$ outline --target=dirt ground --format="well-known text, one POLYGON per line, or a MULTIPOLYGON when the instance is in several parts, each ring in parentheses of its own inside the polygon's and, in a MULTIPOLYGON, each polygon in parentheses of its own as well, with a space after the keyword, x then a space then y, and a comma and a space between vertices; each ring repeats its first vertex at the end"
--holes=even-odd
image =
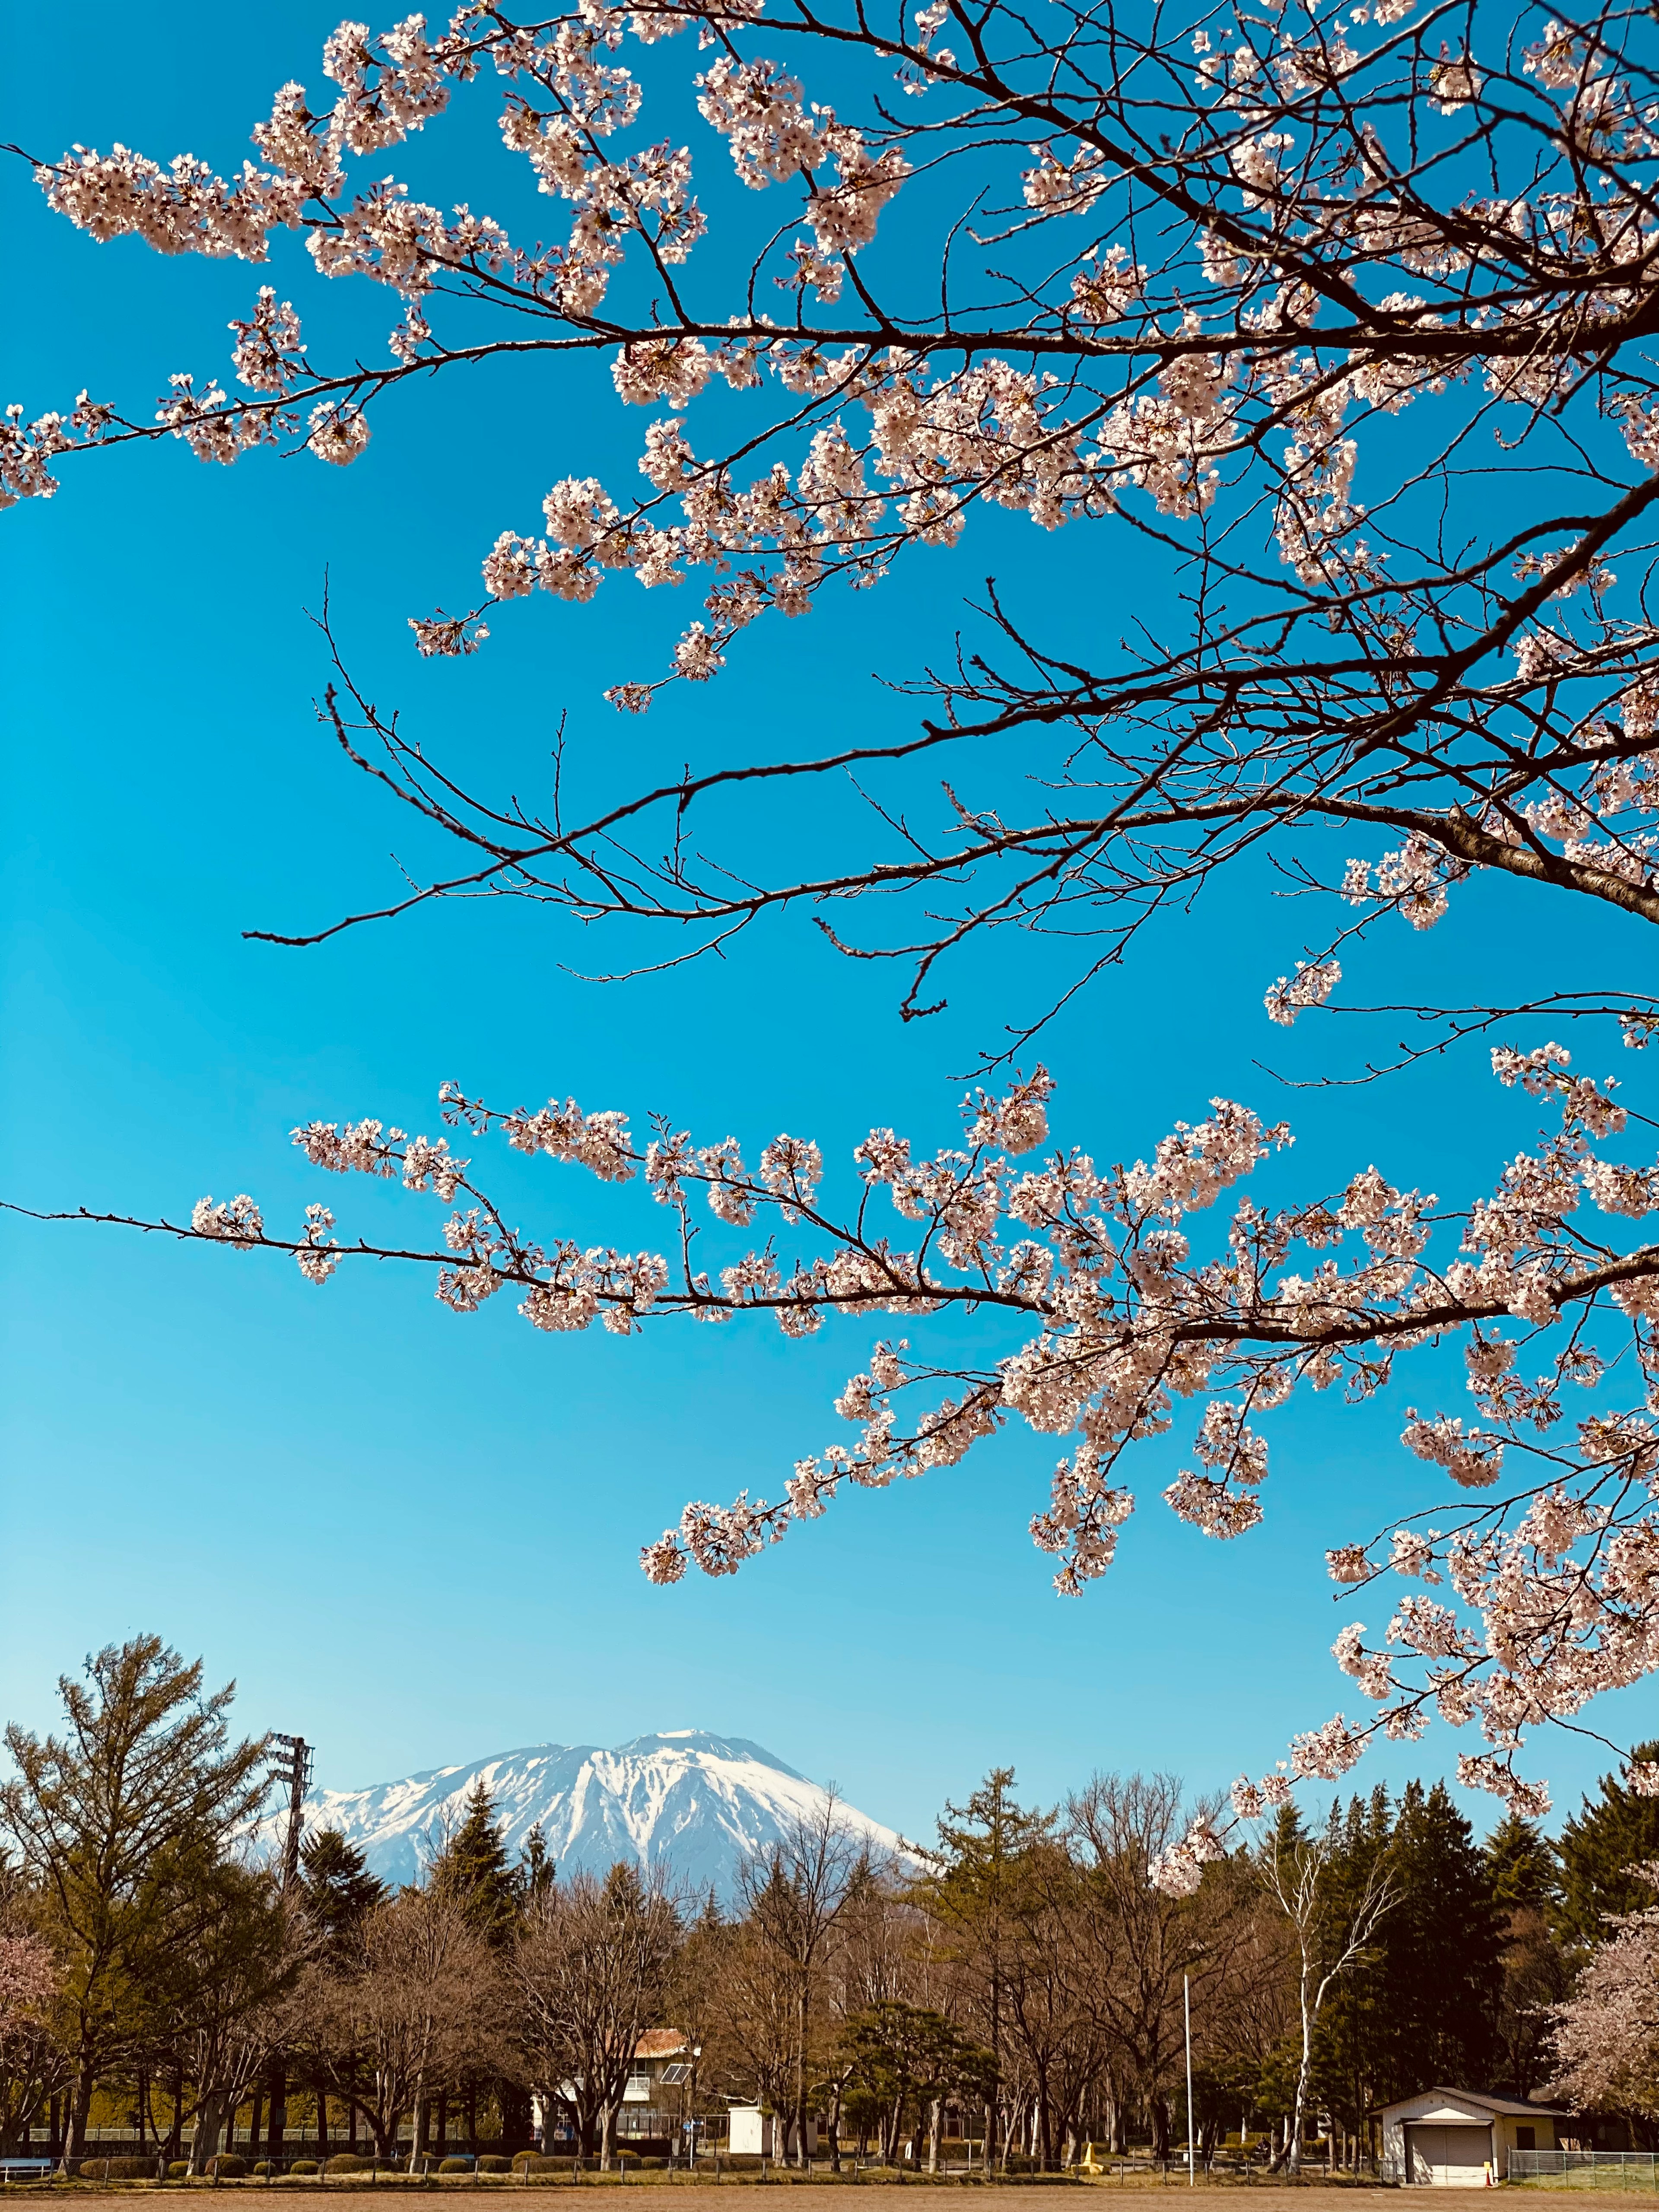
MULTIPOLYGON (((681 2212, 736 2212, 732 2192, 751 2188, 836 2188, 857 2191, 862 2212, 898 2212, 902 2204, 919 2212, 918 2196, 928 2188, 983 2190, 987 2184, 917 2179, 902 2184, 814 2177, 813 2182, 734 2180, 718 2185, 654 2175, 629 2179, 592 2177, 580 2185, 586 2189, 671 2190, 681 2212)), ((1095 2182, 1059 2179, 1036 2185, 994 2184, 995 2212, 1053 2212, 1055 2193, 1096 2187, 1111 2197, 1114 2212, 1134 2212, 1137 2207, 1175 2212, 1170 2194, 1185 2188, 1184 2179, 1173 2174, 1164 2185, 1137 2179, 1095 2182)), ((1379 2185, 1297 2185, 1200 2179, 1199 2190, 1247 2195, 1256 2212, 1358 2212, 1353 2201, 1358 2188, 1369 2193, 1379 2185)), ((1650 2208, 1659 2206, 1659 2194, 1648 2191, 1551 2190, 1530 2185, 1510 2191, 1512 2198, 1540 2212, 1584 2212, 1586 2197, 1611 2193, 1625 2202, 1650 2208)), ((323 2193, 343 2212, 391 2212, 396 2183, 368 2189, 342 2181, 325 2184, 323 2193)), ((133 2197, 152 2192, 142 2185, 106 2191, 75 2186, 70 2191, 79 2212, 133 2212, 133 2197)), ((508 2184, 501 2191, 526 2212, 561 2212, 572 2185, 540 2186, 508 2184)), ((483 2189, 461 2180, 438 2187, 467 2197, 482 2197, 483 2189)), ((1437 2191, 1433 2202, 1455 2195, 1461 2203, 1486 2191, 1437 2191)), ((317 2185, 289 2182, 281 2187, 317 2196, 317 2185)), ((4 2191, 11 2197, 30 2193, 24 2185, 4 2191)), ((258 2184, 237 2185, 252 2194, 258 2184)))

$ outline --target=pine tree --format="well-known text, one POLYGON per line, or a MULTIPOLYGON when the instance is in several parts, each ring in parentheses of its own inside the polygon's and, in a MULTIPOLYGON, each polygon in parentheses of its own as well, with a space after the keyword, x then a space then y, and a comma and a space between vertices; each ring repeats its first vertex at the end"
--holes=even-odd
MULTIPOLYGON (((1607 1916, 1643 1911, 1653 1904, 1652 1886, 1631 1874, 1632 1867, 1659 1858, 1659 1800, 1634 1794, 1612 1776, 1602 1777, 1598 1801, 1584 1798, 1580 1814, 1566 1821, 1559 1848, 1562 1870, 1562 1897, 1556 1923, 1559 1932, 1570 1944, 1588 1946, 1603 1942, 1607 1935, 1607 1916)), ((1649 1742, 1637 1747, 1632 1757, 1640 1760, 1659 1759, 1659 1743, 1649 1742)))
POLYGON ((474 1930, 497 1948, 509 1941, 519 1917, 518 1883, 500 1832, 492 1796, 481 1778, 476 1780, 467 1798, 461 1823, 443 1844, 430 1869, 432 1887, 458 1900, 474 1930))
POLYGON ((521 1905, 530 1905, 546 1893, 555 1881, 556 1867, 539 1821, 532 1827, 526 1839, 514 1876, 521 1905))
POLYGON ((994 1769, 963 1808, 949 1802, 937 1825, 939 1847, 936 1869, 920 1886, 920 1902, 945 1932, 969 1986, 977 1985, 980 2033, 992 2056, 987 2093, 987 2141, 994 2141, 1005 2043, 1004 1998, 1009 1948, 1029 1852, 1051 1838, 1056 1816, 1027 1811, 1013 1799, 1014 1769, 994 1769))
POLYGON ((1485 1841, 1483 1850, 1490 1868, 1493 1900, 1505 1913, 1521 1910, 1549 1911, 1558 1906, 1561 1897, 1561 1869, 1555 1846, 1535 1825, 1511 1814, 1504 1818, 1485 1841))
POLYGON ((204 1696, 201 1662, 186 1665, 158 1636, 143 1634, 88 1659, 85 1682, 60 1678, 66 1734, 41 1740, 15 1724, 4 1730, 15 1777, 0 1787, 0 1826, 41 1897, 46 1931, 64 1963, 63 2014, 72 2073, 64 2155, 82 2155, 94 2089, 101 2075, 131 2061, 154 2031, 154 2002, 176 1951, 188 1944, 202 1893, 201 1870, 216 1867, 266 1794, 264 1739, 233 1743, 226 1720, 235 1685, 204 1696))
POLYGON ((1407 1784, 1399 1803, 1389 1854, 1398 1902, 1383 1925, 1383 2063, 1378 2071, 1383 2096, 1402 2095, 1437 2083, 1478 2089, 1486 2088, 1498 2063, 1496 2026, 1501 1984, 1501 1914, 1493 1899, 1489 1863, 1442 1782, 1426 1791, 1416 1782, 1407 1784))
POLYGON ((1565 1953, 1553 1926, 1561 1902, 1560 1868, 1555 1845, 1533 1824, 1510 1814, 1489 1835, 1483 1848, 1492 1873, 1493 1898, 1502 1914, 1502 1981, 1497 2020, 1498 2071, 1493 2086, 1524 2097, 1544 2087, 1552 2070, 1552 2019, 1549 2008, 1565 1997, 1571 1977, 1565 1953))
POLYGON ((337 1829, 318 1829, 303 1840, 301 1856, 301 1884, 306 1914, 333 1957, 350 1954, 366 1914, 384 1900, 387 1893, 385 1884, 368 1869, 362 1853, 337 1829))

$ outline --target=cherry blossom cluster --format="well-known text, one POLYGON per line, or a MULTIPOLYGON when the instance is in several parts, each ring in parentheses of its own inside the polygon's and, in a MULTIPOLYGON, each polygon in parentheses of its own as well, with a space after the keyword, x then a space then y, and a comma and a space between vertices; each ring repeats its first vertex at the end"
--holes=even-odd
POLYGON ((15 1933, 0 1933, 0 2056, 4 2056, 12 2039, 40 2021, 58 1991, 62 1975, 50 1945, 39 1936, 15 1933))
MULTIPOLYGON (((852 1152, 852 1211, 831 1207, 819 1144, 784 1133, 750 1157, 735 1135, 703 1142, 662 1121, 641 1144, 623 1114, 565 1101, 502 1111, 445 1086, 445 1122, 620 1187, 635 1182, 676 1221, 665 1250, 533 1242, 511 1225, 450 1144, 371 1120, 297 1127, 292 1140, 314 1166, 429 1194, 448 1208, 440 1251, 396 1255, 434 1266, 440 1300, 464 1313, 509 1289, 524 1319, 547 1334, 632 1333, 656 1316, 720 1323, 766 1311, 791 1338, 816 1334, 830 1316, 893 1318, 907 1333, 879 1340, 835 1401, 850 1436, 797 1462, 778 1499, 696 1500, 641 1556, 651 1580, 728 1573, 830 1506, 844 1484, 872 1489, 956 1465, 1012 1420, 1069 1441, 1031 1534, 1059 1562, 1056 1588, 1073 1594, 1107 1570, 1135 1502, 1123 1462, 1133 1444, 1174 1427, 1193 1399, 1192 1461, 1162 1494, 1177 1516, 1212 1539, 1236 1540, 1260 1522, 1270 1458, 1262 1422, 1302 1387, 1376 1397, 1404 1352, 1455 1343, 1480 1417, 1407 1409, 1401 1445, 1468 1501, 1412 1516, 1330 1553, 1332 1578, 1359 1589, 1391 1575, 1408 1582, 1377 1642, 1351 1620, 1334 1646, 1338 1667, 1380 1711, 1363 1724, 1340 1715, 1297 1737, 1285 1767, 1234 1792, 1241 1819, 1280 1802, 1296 1780, 1340 1778, 1376 1734, 1414 1739, 1431 1715, 1480 1728, 1491 1749, 1464 1758, 1463 1778, 1535 1814, 1548 1800, 1512 1763, 1529 1731, 1659 1669, 1659 1246, 1618 1241, 1615 1228, 1659 1212, 1656 1170, 1606 1157, 1631 1116, 1553 1043, 1493 1050, 1498 1082, 1560 1110, 1560 1127, 1510 1163, 1492 1194, 1455 1214, 1368 1168, 1330 1196, 1278 1208, 1237 1191, 1291 1135, 1228 1100, 1162 1138, 1148 1158, 1109 1167, 1051 1141, 1047 1073, 966 1099, 961 1141, 926 1156, 891 1127, 874 1128, 852 1152), (912 1349, 915 1331, 960 1309, 1006 1317, 1012 1341, 992 1365, 966 1368, 912 1349), (1592 1411, 1569 1415, 1567 1389, 1595 1393, 1592 1411), (702 1256, 708 1237, 731 1241, 730 1257, 702 1256), (1524 1380, 1521 1355, 1536 1353, 1544 1371, 1524 1380)), ((388 1249, 338 1240, 331 1210, 313 1203, 299 1239, 273 1238, 246 1194, 197 1206, 190 1233, 208 1240, 291 1250, 306 1280, 322 1284, 351 1253, 388 1249)), ((1197 1880, 1211 1844, 1194 1832, 1159 1875, 1176 1886, 1197 1880)))
MULTIPOLYGON (((702 614, 683 630, 665 676, 613 685, 613 702, 637 712, 665 681, 708 679, 738 631, 767 608, 798 615, 830 577, 874 582, 903 547, 954 544, 975 504, 1010 507, 1046 530, 1112 515, 1216 530, 1263 511, 1284 572, 1409 667, 1426 609, 1370 526, 1382 504, 1407 495, 1390 459, 1364 502, 1367 424, 1425 403, 1517 412, 1505 437, 1577 409, 1589 438, 1644 473, 1659 468, 1659 408, 1634 340, 1646 329, 1656 259, 1655 136, 1620 23, 1542 21, 1516 59, 1437 46, 1400 0, 1356 13, 1315 1, 1147 36, 1112 86, 1073 85, 999 8, 972 30, 957 0, 932 0, 878 35, 859 13, 822 23, 750 0, 590 1, 530 24, 472 0, 438 33, 416 14, 382 31, 348 21, 324 45, 325 100, 284 82, 240 169, 79 145, 37 172, 51 205, 93 239, 263 263, 281 231, 301 231, 315 273, 382 284, 399 300, 390 368, 325 375, 304 354, 291 304, 262 291, 234 351, 247 399, 198 380, 185 416, 161 423, 214 461, 294 434, 279 398, 310 403, 303 442, 335 465, 365 449, 368 406, 399 375, 525 343, 607 350, 624 401, 688 410, 715 374, 754 398, 743 455, 701 453, 678 410, 647 431, 640 497, 596 488, 586 534, 501 532, 483 559, 482 604, 411 623, 423 654, 466 654, 488 635, 487 607, 538 588, 580 602, 614 568, 653 586, 709 570, 702 614), (790 203, 760 243, 733 229, 747 272, 716 309, 692 306, 679 273, 707 232, 686 145, 641 137, 647 86, 639 55, 693 23, 700 39, 690 91, 744 186, 790 203), (568 234, 526 246, 494 216, 429 205, 380 168, 388 152, 444 117, 456 93, 495 83, 501 142, 542 201, 568 210, 568 234), (960 164, 958 204, 999 211, 973 244, 987 306, 927 305, 872 257, 889 210, 921 165, 960 164), (870 64, 859 118, 810 97, 799 61, 820 45, 870 64), (501 310, 513 334, 449 349, 429 319, 445 294, 501 310), (1504 182, 1484 197, 1449 186, 1455 146, 1479 143, 1504 182), (627 267, 653 290, 648 319, 609 303, 627 267), (904 122, 885 103, 893 74, 924 106, 904 122), (1125 150, 1151 143, 1142 99, 1167 123, 1155 160, 1125 150), (858 295, 849 319, 807 325, 807 295, 824 314, 858 295), (1130 243, 1154 216, 1163 232, 1152 261, 1130 243), (1578 372, 1586 318, 1598 331, 1594 374, 1578 372), (765 311, 776 289, 794 303, 793 324, 765 311)), ((1504 630, 1522 687, 1600 668, 1613 573, 1586 532, 1577 570, 1542 579, 1571 556, 1515 549, 1515 577, 1549 581, 1540 606, 1504 630)), ((1384 900, 1425 927, 1444 902, 1446 857, 1411 839, 1350 895, 1384 900)), ((969 246, 955 229, 904 234, 902 267, 932 271, 969 246)), ((1649 880, 1639 832, 1608 846, 1582 826, 1580 858, 1649 880)), ((1458 573, 1470 623, 1490 613, 1485 578, 1458 573)), ((46 489, 40 464, 10 470, 14 497, 46 489)))

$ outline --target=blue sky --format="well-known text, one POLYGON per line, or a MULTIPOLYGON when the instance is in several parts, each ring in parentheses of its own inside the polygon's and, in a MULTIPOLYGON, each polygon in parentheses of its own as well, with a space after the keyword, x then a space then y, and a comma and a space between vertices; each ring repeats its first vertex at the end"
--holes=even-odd
MULTIPOLYGON (((1300 1405, 1274 1417, 1267 1526, 1225 1547, 1174 1522, 1155 1494, 1178 1465, 1184 1427, 1136 1465, 1142 1500, 1111 1577, 1080 1601, 1056 1599, 1024 1524, 1044 1501, 1054 1442, 1012 1431, 961 1468, 875 1496, 855 1492, 732 1581, 649 1589, 635 1557, 690 1497, 778 1491, 793 1460, 836 1437, 830 1399, 869 1346, 851 1322, 793 1346, 768 1328, 548 1340, 499 1307, 461 1322, 393 1269, 350 1268, 319 1292, 285 1264, 13 1218, 5 1223, 0 1705, 32 1725, 51 1719, 52 1677, 102 1642, 149 1626, 242 1686, 243 1721, 313 1739, 322 1781, 343 1787, 538 1740, 601 1742, 680 1725, 746 1734, 913 1833, 997 1761, 1047 1801, 1098 1767, 1169 1767, 1207 1787, 1272 1763, 1290 1734, 1344 1704, 1322 1553, 1422 1492, 1395 1443, 1405 1401, 1435 1395, 1419 1370, 1374 1409, 1300 1405)), ((449 759, 490 784, 534 792, 566 708, 575 775, 596 778, 908 727, 908 710, 875 677, 912 674, 990 568, 1073 639, 1147 605, 1145 564, 1107 534, 1058 547, 1007 517, 875 592, 746 639, 726 678, 620 725, 598 692, 655 664, 691 610, 612 580, 592 608, 511 608, 476 663, 421 666, 404 618, 465 598, 498 530, 532 527, 545 484, 572 470, 628 481, 639 432, 591 369, 473 378, 398 399, 350 471, 264 456, 210 470, 174 446, 65 465, 61 494, 3 518, 8 647, 3 1030, 12 1115, 4 1190, 21 1202, 185 1213, 199 1194, 253 1191, 276 1223, 320 1196, 355 1230, 422 1206, 308 1171, 285 1140, 296 1121, 372 1114, 434 1133, 441 1080, 511 1103, 567 1095, 757 1145, 781 1128, 817 1137, 838 1170, 872 1121, 945 1142, 971 1053, 1036 992, 1030 943, 1006 940, 955 976, 949 1016, 903 1028, 892 974, 836 960, 806 927, 781 924, 714 966, 601 989, 562 970, 617 955, 505 903, 453 908, 297 954, 243 942, 245 927, 308 925, 396 886, 388 852, 404 834, 316 726, 323 659, 308 621, 326 569, 352 664, 449 759)), ((1319 926, 1255 881, 1212 898, 1054 1030, 1056 1134, 1108 1158, 1136 1156, 1219 1091, 1293 1118, 1301 1141, 1265 1188, 1307 1192, 1366 1164, 1461 1199, 1530 1138, 1536 1110, 1463 1070, 1326 1097, 1284 1090, 1264 1068, 1310 1068, 1332 1036, 1269 1029, 1260 996, 1319 926)), ((176 368, 226 374, 227 324, 268 276, 337 344, 379 345, 392 303, 336 286, 323 301, 287 240, 271 272, 95 246, 49 215, 20 164, 0 171, 13 251, 3 392, 35 413, 87 386, 137 412, 176 368)), ((5 135, 44 155, 78 140, 233 162, 284 77, 312 81, 331 12, 288 1, 218 22, 212 40, 93 4, 70 71, 31 73, 9 88, 5 135)), ((1468 993, 1513 959, 1544 989, 1616 945, 1612 928, 1476 884, 1431 939, 1393 937, 1350 966, 1359 996, 1468 993)), ((583 1241, 644 1239, 650 1211, 546 1162, 513 1171, 528 1224, 583 1241)), ((495 148, 489 91, 410 159, 432 191, 507 212, 520 179, 495 148)), ((1471 1741, 1438 1729, 1416 1750, 1368 1759, 1356 1783, 1443 1771, 1471 1741)), ((1566 1741, 1536 1755, 1568 1805, 1606 1762, 1566 1741)), ((1652 1733, 1659 1704, 1644 1688, 1602 1717, 1613 1735, 1652 1733)))

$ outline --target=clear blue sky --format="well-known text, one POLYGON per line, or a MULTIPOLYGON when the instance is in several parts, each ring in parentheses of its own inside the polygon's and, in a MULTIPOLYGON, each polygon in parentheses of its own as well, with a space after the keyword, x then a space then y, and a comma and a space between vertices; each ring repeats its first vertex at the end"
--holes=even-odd
MULTIPOLYGON (((734 1580, 649 1589, 635 1557, 690 1497, 778 1491, 793 1459, 838 1433, 828 1401, 869 1347, 852 1322, 792 1346, 768 1328, 547 1339, 499 1306, 461 1322, 392 1269, 349 1268, 321 1292, 283 1262, 6 1221, 0 1707, 36 1726, 51 1719, 52 1679, 90 1647, 148 1626, 242 1685, 242 1719, 313 1739, 324 1782, 347 1786, 538 1740, 600 1742, 690 1724, 748 1735, 913 1833, 997 1761, 1050 1801, 1097 1767, 1170 1766, 1206 1787, 1271 1764, 1291 1731, 1357 1702, 1326 1655, 1340 1620, 1322 1571, 1328 1544, 1366 1534, 1415 1477, 1395 1443, 1404 1402, 1437 1395, 1420 1368, 1362 1414, 1322 1401, 1274 1416, 1267 1526, 1226 1547, 1173 1522, 1156 1495, 1180 1462, 1185 1429, 1138 1462, 1142 1501, 1111 1577, 1082 1601, 1060 1601, 1024 1531, 1044 1498, 1055 1443, 1012 1431, 958 1470, 841 1503, 734 1580)), ((295 1121, 370 1114, 434 1131, 441 1079, 511 1103, 566 1095, 758 1144, 781 1128, 817 1136, 836 1169, 872 1121, 947 1140, 962 1068, 1030 977, 1029 945, 1011 942, 957 978, 949 1018, 902 1029, 891 975, 839 962, 804 929, 781 927, 714 967, 615 988, 581 985, 557 963, 614 957, 506 904, 451 908, 299 954, 242 942, 245 926, 307 924, 389 887, 399 824, 334 755, 310 713, 325 672, 307 617, 329 564, 340 629, 370 688, 479 779, 534 792, 563 708, 580 774, 673 763, 907 725, 873 673, 909 674, 989 568, 1074 638, 1144 608, 1145 574, 1109 537, 1054 544, 1009 518, 874 592, 746 641, 728 678, 622 726, 597 692, 658 659, 690 608, 613 579, 591 609, 518 608, 475 664, 419 666, 404 617, 464 600, 498 530, 531 527, 550 480, 593 468, 625 484, 640 430, 590 371, 448 384, 381 412, 370 453, 348 472, 267 457, 210 470, 178 446, 65 465, 62 493, 0 520, 7 630, 3 1042, 12 1109, 4 1192, 21 1202, 185 1212, 200 1194, 252 1190, 277 1223, 322 1196, 350 1227, 392 1219, 391 1198, 307 1171, 285 1142, 295 1121)), ((1318 926, 1255 884, 1209 902, 1051 1036, 1059 1137, 1129 1158, 1222 1091, 1294 1118, 1303 1141, 1268 1188, 1313 1190, 1367 1163, 1460 1200, 1530 1138, 1536 1109, 1455 1071, 1326 1098, 1281 1090, 1261 1066, 1308 1067, 1331 1036, 1270 1030, 1260 995, 1318 926)), ((10 252, 4 388, 33 414, 90 388, 137 412, 176 368, 227 374, 225 325, 269 278, 313 313, 308 335, 378 349, 392 303, 337 286, 323 303, 290 239, 269 271, 96 246, 52 216, 19 164, 0 170, 10 252)), ((3 134, 47 155, 77 140, 234 162, 283 78, 311 82, 331 12, 296 0, 216 21, 212 37, 94 0, 78 26, 75 68, 13 76, 3 134)), ((1431 939, 1387 940, 1392 994, 1469 992, 1497 958, 1559 980, 1615 933, 1478 884, 1431 939)), ((409 165, 433 194, 518 216, 530 196, 497 147, 489 87, 461 129, 430 134, 409 165)), ((641 1241, 663 1218, 545 1162, 521 1177, 526 1219, 551 1236, 641 1241)), ((1367 1760, 1355 1784, 1443 1771, 1472 1741, 1437 1729, 1419 1747, 1367 1760)), ((1565 1742, 1536 1754, 1567 1805, 1604 1762, 1565 1742)), ((1604 1717, 1613 1735, 1656 1733, 1659 1702, 1644 1688, 1604 1717)))

